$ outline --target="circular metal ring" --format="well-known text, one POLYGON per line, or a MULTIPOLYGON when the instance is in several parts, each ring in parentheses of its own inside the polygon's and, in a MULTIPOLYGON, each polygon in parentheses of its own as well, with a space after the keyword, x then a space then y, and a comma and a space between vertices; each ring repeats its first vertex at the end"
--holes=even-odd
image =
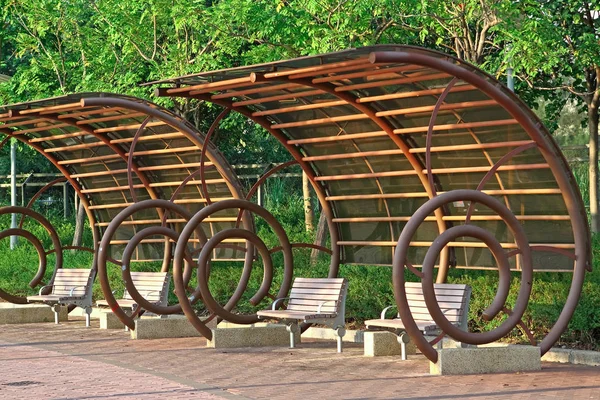
MULTIPOLYGON (((182 231, 174 253, 173 276, 175 287, 175 291, 184 312, 190 322, 201 334, 209 339, 213 338, 212 333, 198 317, 190 303, 190 299, 185 295, 184 286, 181 274, 184 251, 194 229, 201 224, 204 219, 219 211, 227 209, 242 209, 260 216, 269 224, 277 236, 283 249, 284 259, 284 270, 282 284, 278 293, 277 297, 285 297, 290 289, 293 276, 293 259, 292 248, 285 231, 276 219, 267 210, 256 204, 245 200, 235 199, 229 199, 214 203, 202 209, 191 218, 182 231)), ((229 309, 233 308, 243 293, 237 290, 224 308, 229 309)), ((201 295, 199 289, 191 296, 192 300, 201 295)), ((198 274, 199 279, 206 279, 206 275, 198 274)), ((246 284, 242 282, 242 287, 246 284)))
MULTIPOLYGON (((37 277, 41 271, 46 271, 47 260, 46 253, 41 242, 40 242, 38 238, 28 231, 17 228, 11 228, 0 232, 0 240, 10 236, 20 236, 27 240, 35 247, 39 260, 37 277)), ((23 296, 18 296, 10 294, 1 289, 0 290, 0 297, 12 303, 19 304, 27 304, 27 298, 23 296)), ((32 289, 37 285, 33 280, 28 284, 32 289)))
MULTIPOLYGON (((520 250, 523 263, 521 286, 514 310, 514 314, 520 318, 526 310, 531 289, 533 275, 531 250, 523 228, 512 212, 496 199, 479 191, 465 189, 452 191, 441 194, 429 200, 416 211, 403 229, 395 249, 393 261, 393 277, 394 294, 400 315, 406 330, 422 353, 433 362, 437 362, 437 352, 430 343, 426 340, 417 326, 409 309, 405 286, 404 267, 406 263, 411 240, 418 228, 428 215, 444 205, 455 201, 468 200, 485 205, 498 214, 504 220, 511 231, 520 250)), ((499 264, 501 281, 498 291, 492 305, 485 311, 488 317, 497 313, 499 303, 504 301, 510 276, 506 274, 506 268, 499 264)), ((462 338, 464 342, 475 344, 486 343, 482 339, 488 339, 505 330, 507 325, 502 324, 502 330, 491 331, 488 336, 479 336, 475 337, 459 333, 457 339, 462 338)), ((478 238, 485 238, 478 230, 466 231, 455 230, 448 234, 438 237, 439 241, 445 245, 451 240, 452 236, 458 233, 476 234, 478 238)), ((423 270, 424 291, 431 291, 433 286, 432 269, 428 267, 432 271, 423 270)), ((429 302, 436 302, 435 293, 429 293, 429 302)), ((438 313, 436 323, 448 322, 446 318, 440 318, 438 313)), ((432 267, 435 260, 431 261, 434 257, 430 255, 428 261, 432 267)), ((511 324, 517 318, 510 317, 511 324)), ((492 237, 488 237, 484 240, 490 241, 492 237)), ((433 318, 436 310, 433 306, 433 318)), ((492 242, 497 242, 494 237, 492 242)))
MULTIPOLYGON (((492 304, 486 311, 487 315, 495 315, 501 311, 505 304, 508 295, 510 283, 510 269, 508 257, 494 236, 480 227, 469 225, 462 225, 453 227, 444 232, 436 239, 428 250, 423 262, 422 270, 423 274, 422 285, 425 302, 431 316, 441 330, 454 339, 469 344, 480 344, 493 342, 501 338, 511 331, 519 322, 522 315, 512 314, 497 328, 491 331, 480 333, 474 333, 463 331, 451 323, 441 310, 436 298, 434 289, 433 274, 434 265, 441 249, 454 239, 466 236, 482 240, 488 247, 496 260, 500 274, 499 290, 492 304)), ((525 296, 526 302, 528 298, 528 290, 531 286, 522 281, 520 290, 519 297, 525 296)))
MULTIPOLYGON (((112 292, 108 278, 107 267, 108 249, 113 236, 123 221, 130 217, 137 212, 146 209, 166 209, 175 213, 189 221, 192 215, 183 207, 163 199, 151 199, 135 203, 124 209, 115 216, 106 229, 101 241, 98 252, 98 276, 105 299, 113 312, 119 319, 124 324, 131 329, 135 329, 134 320, 121 309, 112 292)), ((188 240, 195 231, 200 241, 202 246, 207 240, 206 236, 200 226, 196 226, 189 235, 188 240)), ((184 282, 184 277, 180 268, 179 272, 182 283, 184 282)), ((182 254, 182 260, 185 255, 182 254)))
MULTIPOLYGON (((56 271, 63 266, 63 257, 62 246, 58 234, 50 222, 40 214, 29 208, 16 206, 0 207, 0 215, 11 214, 21 214, 32 218, 42 225, 50 235, 54 251, 56 253, 55 260, 55 268, 49 284, 53 282, 56 275, 56 271)), ((47 262, 38 264, 40 265, 36 274, 28 285, 33 288, 41 283, 47 268, 47 262)), ((12 295, 0 289, 0 298, 10 302, 18 302, 18 304, 25 304, 27 300, 21 297, 12 295)), ((34 236, 26 236, 29 232, 25 230, 18 230, 17 232, 24 232, 23 237, 27 239, 37 247, 34 241, 40 241, 34 236)), ((18 233, 14 233, 7 236, 23 236, 18 233)), ((44 250, 44 259, 46 254, 44 250)))
MULTIPOLYGON (((182 311, 179 304, 168 306, 162 306, 148 301, 141 295, 133 283, 131 276, 130 263, 131 258, 136 248, 143 239, 151 236, 160 235, 177 242, 179 234, 170 228, 159 226, 154 226, 145 228, 134 235, 129 241, 124 250, 121 258, 122 260, 121 272, 127 291, 133 300, 135 300, 139 307, 148 311, 161 315, 175 314, 182 311)), ((191 277, 192 261, 190 254, 186 255, 186 261, 184 275, 184 282, 189 282, 191 277)))
MULTIPOLYGON (((209 272, 208 264, 210 261, 211 253, 219 243, 226 239, 237 238, 245 239, 255 245, 263 259, 264 273, 262 284, 256 294, 249 300, 251 304, 256 305, 267 296, 273 280, 273 267, 269 250, 261 239, 254 233, 246 230, 233 228, 219 232, 210 239, 203 248, 199 256, 198 265, 198 285, 200 294, 205 305, 211 312, 228 321, 239 324, 249 324, 258 322, 258 318, 256 314, 250 315, 244 315, 234 314, 229 311, 234 305, 230 305, 231 301, 224 307, 220 306, 215 300, 208 286, 209 272)), ((241 294, 246 290, 252 267, 251 263, 249 268, 244 268, 237 288, 235 292, 241 294)))

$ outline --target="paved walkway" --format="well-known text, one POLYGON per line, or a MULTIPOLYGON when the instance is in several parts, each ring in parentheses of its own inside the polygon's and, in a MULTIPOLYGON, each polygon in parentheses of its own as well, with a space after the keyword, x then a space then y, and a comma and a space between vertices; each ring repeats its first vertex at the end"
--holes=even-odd
POLYGON ((217 350, 204 348, 205 340, 200 338, 169 339, 131 341, 125 332, 119 330, 107 331, 97 329, 97 323, 87 330, 82 321, 72 321, 60 325, 46 324, 5 325, 0 329, 0 399, 193 399, 296 399, 307 395, 312 399, 469 399, 600 399, 600 367, 591 367, 543 363, 543 371, 532 373, 433 377, 428 374, 428 362, 421 356, 414 356, 404 363, 397 357, 366 358, 362 356, 362 346, 349 344, 342 355, 335 353, 335 342, 304 342, 299 349, 274 348, 217 350))

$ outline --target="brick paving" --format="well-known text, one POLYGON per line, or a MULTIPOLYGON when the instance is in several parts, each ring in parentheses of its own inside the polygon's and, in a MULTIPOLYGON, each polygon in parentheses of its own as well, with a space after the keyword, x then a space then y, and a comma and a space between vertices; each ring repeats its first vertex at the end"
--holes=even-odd
POLYGON ((436 377, 428 375, 429 363, 420 355, 403 362, 397 357, 366 358, 362 356, 362 345, 347 344, 343 354, 336 354, 334 342, 311 341, 294 350, 273 347, 218 350, 205 348, 205 340, 200 338, 148 340, 131 341, 128 334, 120 330, 99 330, 97 321, 87 330, 81 321, 75 320, 60 325, 42 324, 4 325, 0 331, 0 361, 3 371, 0 375, 0 399, 42 398, 51 399, 292 399, 304 397, 315 399, 510 399, 600 399, 600 367, 544 363, 542 371, 530 373, 436 377))

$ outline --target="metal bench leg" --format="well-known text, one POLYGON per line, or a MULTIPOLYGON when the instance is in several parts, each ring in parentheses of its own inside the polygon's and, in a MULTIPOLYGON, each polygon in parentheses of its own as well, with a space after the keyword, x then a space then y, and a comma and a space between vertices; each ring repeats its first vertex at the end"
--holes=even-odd
POLYGON ((52 306, 52 309, 54 313, 55 320, 55 324, 59 324, 59 314, 61 307, 59 304, 56 304, 52 306))
POLYGON ((342 340, 346 333, 346 331, 344 327, 337 327, 335 330, 337 338, 337 351, 338 353, 342 353, 342 340))
POLYGON ((410 342, 410 338, 408 334, 406 332, 402 332, 397 338, 397 339, 401 346, 401 358, 403 361, 407 360, 406 349, 406 345, 410 342))
POLYGON ((92 307, 85 307, 84 309, 86 314, 85 319, 86 317, 86 327, 90 327, 90 322, 92 310, 92 307))
POLYGON ((286 326, 286 330, 289 332, 290 342, 290 348, 295 348, 295 334, 298 330, 298 326, 297 323, 290 323, 286 326))

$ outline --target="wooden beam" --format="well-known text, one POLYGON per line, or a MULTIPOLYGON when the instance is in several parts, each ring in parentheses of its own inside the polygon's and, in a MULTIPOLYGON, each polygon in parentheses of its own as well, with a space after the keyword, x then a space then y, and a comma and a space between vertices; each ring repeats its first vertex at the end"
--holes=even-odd
MULTIPOLYGON (((394 247, 397 245, 397 241, 338 241, 336 245, 343 246, 367 246, 390 247, 394 247)), ((453 247, 478 248, 487 248, 486 244, 482 242, 449 242, 446 246, 453 247)), ((574 249, 576 245, 569 243, 536 243, 529 246, 550 246, 562 249, 574 249)), ((416 241, 410 242, 410 246, 417 247, 429 247, 434 243, 430 241, 416 241)), ((500 243, 501 247, 507 249, 515 249, 519 247, 516 243, 500 243)))
MULTIPOLYGON (((318 176, 314 179, 317 181, 332 181, 337 180, 360 179, 387 177, 407 176, 416 174, 416 171, 412 170, 404 170, 400 171, 389 171, 369 173, 350 174, 323 176, 318 176)), ((492 166, 485 166, 466 167, 444 168, 431 169, 433 174, 447 174, 470 173, 488 172, 492 166)), ((496 171, 508 171, 523 170, 542 169, 549 168, 548 163, 540 163, 538 164, 504 165, 499 167, 496 171)), ((422 173, 427 174, 428 172, 425 168, 422 173)))
POLYGON ((373 65, 368 60, 368 58, 363 57, 357 59, 326 64, 317 65, 308 67, 290 69, 267 73, 263 74, 265 78, 273 78, 285 76, 295 75, 302 74, 308 72, 321 72, 333 69, 333 68, 358 65, 363 65, 368 66, 373 65))
MULTIPOLYGON (((338 223, 360 223, 383 222, 408 222, 411 218, 411 216, 400 216, 398 217, 360 217, 338 218, 333 218, 332 221, 338 223)), ((515 215, 516 219, 522 221, 567 221, 572 218, 568 215, 515 215)), ((500 215, 472 215, 470 219, 473 221, 503 221, 500 215)), ((458 215, 456 216, 444 216, 441 218, 445 221, 456 221, 460 222, 466 220, 466 216, 462 215, 458 215)), ((431 216, 425 218, 425 221, 430 222, 437 222, 437 217, 431 216)))
POLYGON ((220 87, 226 86, 239 83, 254 83, 257 77, 255 73, 251 73, 247 76, 241 77, 239 78, 229 79, 213 82, 209 82, 201 84, 176 88, 167 89, 166 93, 170 95, 175 94, 193 91, 193 90, 210 89, 216 89, 220 87))
MULTIPOLYGON (((428 194, 425 192, 409 192, 405 193, 368 194, 350 195, 341 195, 327 196, 326 201, 341 201, 379 199, 391 199, 414 198, 427 198, 428 194)), ((492 196, 521 195, 562 195, 562 191, 557 188, 543 188, 541 189, 506 189, 482 190, 482 192, 492 196)), ((444 193, 446 192, 438 192, 438 194, 444 193)))
POLYGON ((293 92, 282 95, 271 96, 248 100, 233 102, 232 105, 234 107, 238 107, 256 104, 260 104, 264 103, 291 99, 295 98, 312 96, 321 94, 326 93, 321 90, 309 90, 307 91, 301 91, 293 92))
MULTIPOLYGON (((377 137, 383 137, 388 135, 385 131, 374 131, 372 132, 367 132, 351 134, 343 134, 332 136, 317 137, 301 139, 295 139, 287 141, 287 144, 293 145, 328 142, 335 141, 348 140, 367 139, 377 137)), ((468 129, 474 129, 484 127, 499 126, 514 125, 518 124, 518 121, 514 119, 509 119, 505 120, 500 120, 453 124, 435 125, 432 130, 434 131, 468 129)), ((397 134, 427 133, 429 126, 421 126, 417 127, 395 129, 393 133, 397 134)))
MULTIPOLYGON (((398 149, 391 149, 389 150, 381 150, 347 153, 327 154, 316 156, 311 156, 303 157, 303 161, 309 162, 329 160, 383 156, 392 155, 400 155, 404 154, 402 150, 398 149)), ((481 144, 458 145, 442 146, 434 146, 430 148, 430 152, 464 151, 469 150, 480 150, 509 147, 516 147, 532 143, 535 141, 527 140, 523 141, 497 142, 481 144)), ((424 148, 412 148, 408 151, 411 153, 425 153, 427 148, 423 147, 424 148)))
MULTIPOLYGON (((440 88, 415 91, 403 92, 387 94, 383 95, 362 97, 357 99, 357 103, 365 103, 377 101, 383 101, 388 100, 409 98, 433 95, 437 95, 442 93, 447 89, 444 87, 440 88)), ((460 92, 467 91, 475 90, 477 88, 472 85, 459 85, 451 88, 450 93, 460 92)))
POLYGON ((337 92, 341 92, 365 89, 367 88, 388 86, 406 84, 425 81, 430 80, 434 80, 451 77, 446 73, 437 73, 433 74, 419 73, 415 73, 408 77, 403 78, 382 80, 356 84, 336 87, 335 90, 337 92))

